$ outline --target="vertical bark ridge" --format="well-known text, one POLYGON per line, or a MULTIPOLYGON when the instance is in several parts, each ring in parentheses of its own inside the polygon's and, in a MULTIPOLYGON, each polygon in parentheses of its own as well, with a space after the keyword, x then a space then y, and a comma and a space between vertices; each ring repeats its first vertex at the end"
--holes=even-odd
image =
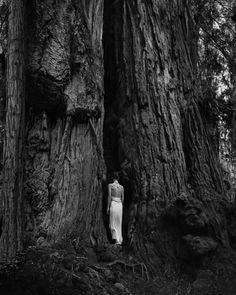
POLYGON ((39 111, 38 119, 29 123, 28 130, 27 177, 25 183, 27 188, 26 205, 28 209, 27 216, 28 237, 31 237, 31 243, 42 245, 53 244, 78 239, 87 243, 107 240, 103 229, 102 208, 102 179, 105 173, 105 168, 103 162, 103 119, 104 115, 103 100, 103 64, 102 41, 103 11, 103 1, 69 1, 65 2, 51 1, 42 2, 36 1, 35 10, 36 18, 31 20, 30 43, 29 41, 30 53, 28 67, 28 78, 29 96, 28 103, 34 118, 39 111), (30 173, 38 165, 44 165, 45 170, 35 175, 30 173), (44 119, 46 122, 44 134, 39 126, 43 124, 44 119))
POLYGON ((24 22, 25 12, 25 5, 24 0, 9 1, 8 37, 8 48, 6 86, 6 95, 7 99, 6 108, 6 123, 5 127, 6 131, 4 143, 3 160, 4 166, 3 183, 2 196, 4 203, 3 227, 0 245, 1 245, 1 259, 11 259, 15 256, 16 252, 22 249, 22 216, 23 172, 23 152, 24 136, 25 114, 25 46, 25 26, 24 22))
MULTIPOLYGON (((118 160, 116 166, 125 184, 131 188, 125 196, 130 202, 129 213, 127 219, 130 242, 135 241, 137 248, 143 248, 145 257, 160 257, 158 251, 170 248, 171 240, 162 222, 162 214, 183 192, 193 188, 196 193, 195 197, 204 202, 211 196, 212 204, 208 207, 212 221, 212 227, 219 237, 224 227, 223 222, 219 225, 219 215, 215 218, 219 196, 223 193, 223 188, 219 163, 211 153, 211 148, 208 142, 207 134, 196 102, 198 95, 196 76, 196 39, 194 35, 194 22, 188 1, 129 1, 123 0, 118 3, 114 1, 105 3, 107 11, 111 11, 109 15, 105 16, 104 36, 105 62, 105 89, 106 93, 105 106, 106 112, 105 123, 105 133, 113 135, 116 139, 118 160), (106 125, 110 124, 111 116, 114 121, 114 131, 106 129, 106 125)), ((149 263, 154 265, 153 261, 149 263)))

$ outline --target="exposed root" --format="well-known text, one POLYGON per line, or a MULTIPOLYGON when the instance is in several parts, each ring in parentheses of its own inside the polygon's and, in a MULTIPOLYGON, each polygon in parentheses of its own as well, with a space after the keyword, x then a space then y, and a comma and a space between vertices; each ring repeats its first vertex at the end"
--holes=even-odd
POLYGON ((88 257, 81 256, 77 256, 76 259, 83 259, 88 260, 88 257))
POLYGON ((146 277, 146 278, 149 282, 149 275, 148 270, 145 264, 143 263, 136 263, 130 264, 125 262, 121 260, 114 260, 116 261, 107 264, 107 266, 112 267, 112 266, 120 264, 120 265, 124 266, 125 271, 128 269, 126 268, 131 268, 133 273, 135 273, 135 268, 137 267, 141 267, 142 278, 146 277))
POLYGON ((88 267, 89 269, 90 274, 93 278, 95 276, 96 277, 98 281, 100 281, 100 277, 97 271, 94 269, 90 267, 88 267))
POLYGON ((106 271, 107 269, 106 268, 95 265, 89 265, 89 268, 92 268, 99 271, 106 271))
POLYGON ((81 280, 81 277, 80 277, 76 274, 73 272, 61 267, 60 270, 61 271, 69 276, 73 277, 77 279, 81 280))

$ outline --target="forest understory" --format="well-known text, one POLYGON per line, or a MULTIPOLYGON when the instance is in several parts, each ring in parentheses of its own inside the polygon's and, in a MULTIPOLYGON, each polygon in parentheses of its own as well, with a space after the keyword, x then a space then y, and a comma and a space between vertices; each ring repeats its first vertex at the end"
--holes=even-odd
POLYGON ((26 251, 18 254, 13 262, 1 264, 0 270, 0 293, 4 295, 51 295, 98 294, 109 295, 124 294, 188 295, 218 295, 223 294, 234 295, 236 287, 236 255, 235 246, 236 239, 235 230, 236 224, 235 207, 230 207, 227 212, 228 224, 231 246, 225 247, 220 245, 212 249, 203 238, 191 247, 182 244, 177 257, 167 257, 166 249, 156 248, 159 253, 159 262, 155 266, 149 267, 144 257, 144 253, 140 256, 128 245, 118 246, 110 244, 101 245, 96 247, 84 247, 79 240, 65 241, 53 247, 29 247, 26 251))

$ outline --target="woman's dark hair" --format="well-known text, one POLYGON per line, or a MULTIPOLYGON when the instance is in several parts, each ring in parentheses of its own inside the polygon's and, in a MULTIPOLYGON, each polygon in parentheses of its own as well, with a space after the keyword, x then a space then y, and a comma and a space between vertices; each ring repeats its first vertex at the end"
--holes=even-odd
POLYGON ((112 176, 112 180, 119 180, 119 174, 116 170, 116 172, 113 172, 112 176))

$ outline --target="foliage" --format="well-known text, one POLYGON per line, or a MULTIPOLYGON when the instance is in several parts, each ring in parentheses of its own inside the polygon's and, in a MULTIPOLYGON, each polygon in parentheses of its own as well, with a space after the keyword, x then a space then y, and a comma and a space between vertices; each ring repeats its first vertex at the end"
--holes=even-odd
POLYGON ((229 111, 230 103, 225 109, 226 103, 223 102, 229 101, 230 94, 232 90, 232 79, 233 71, 232 67, 234 39, 234 23, 231 18, 232 14, 231 1, 220 0, 222 1, 209 0, 207 1, 194 1, 195 20, 199 36, 198 49, 199 58, 198 59, 198 70, 201 83, 202 93, 203 99, 208 100, 209 111, 213 111, 216 115, 225 117, 225 115, 229 115, 229 111), (217 104, 218 110, 216 107, 217 104))
POLYGON ((219 152, 220 159, 225 167, 230 167, 232 173, 232 165, 231 161, 232 155, 232 122, 234 109, 233 94, 236 74, 235 63, 235 41, 236 39, 233 6, 233 0, 211 0, 203 1, 193 0, 193 9, 199 38, 198 45, 198 72, 201 89, 201 93, 199 101, 200 109, 209 131, 213 135, 212 138, 218 135, 217 144, 217 149, 219 152))

